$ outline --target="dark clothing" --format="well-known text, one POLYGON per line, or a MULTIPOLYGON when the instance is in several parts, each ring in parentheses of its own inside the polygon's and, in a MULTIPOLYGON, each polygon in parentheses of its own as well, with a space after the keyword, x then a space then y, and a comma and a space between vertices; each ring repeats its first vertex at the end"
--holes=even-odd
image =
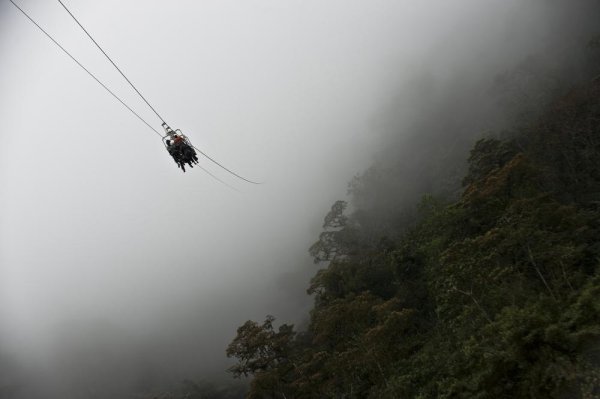
POLYGON ((191 168, 193 165, 198 163, 198 159, 195 151, 193 147, 186 143, 184 139, 180 136, 178 136, 171 145, 167 148, 170 154, 181 169, 185 172, 185 165, 188 164, 191 168))

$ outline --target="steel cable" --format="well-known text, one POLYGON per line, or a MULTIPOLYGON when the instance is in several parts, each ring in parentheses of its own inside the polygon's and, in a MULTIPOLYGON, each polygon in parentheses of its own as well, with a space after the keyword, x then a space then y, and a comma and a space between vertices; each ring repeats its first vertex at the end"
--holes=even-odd
POLYGON ((57 0, 67 12, 75 21, 98 48, 117 70, 136 92, 144 101, 151 109, 163 123, 167 123, 165 121, 152 106, 141 93, 136 87, 127 77, 115 63, 110 57, 83 26, 79 21, 71 12, 65 5, 61 0, 57 0))
POLYGON ((243 177, 229 169, 224 166, 216 161, 196 147, 192 146, 195 149, 206 158, 223 169, 235 176, 249 183, 257 185, 263 184, 259 182, 255 182, 243 177))
MULTIPOLYGON (((150 104, 133 84, 115 63, 102 48, 85 28, 61 0, 57 0, 67 12, 86 34, 90 39, 98 48, 112 64, 123 77, 146 103, 161 120, 162 122, 166 124, 165 120, 164 120, 150 104)), ((254 184, 262 184, 257 182, 252 181, 238 174, 227 168, 197 148, 193 147, 206 158, 212 162, 226 171, 239 178, 249 183, 254 184)))
MULTIPOLYGON (((23 15, 39 29, 80 67, 108 92, 141 121, 162 138, 163 136, 153 127, 132 109, 103 83, 91 72, 84 66, 47 32, 21 8, 12 0, 9 0, 23 15)), ((197 166, 213 178, 231 189, 239 192, 238 190, 223 181, 201 166, 197 166)))
POLYGON ((8 0, 39 29, 56 45, 90 76, 134 115, 145 124, 158 135, 162 138, 162 134, 153 127, 130 107, 120 98, 104 84, 91 72, 84 66, 68 51, 59 43, 46 31, 37 23, 21 8, 12 0, 8 0))
MULTIPOLYGON (((163 135, 159 132, 129 106, 118 96, 103 83, 89 70, 80 62, 67 50, 57 41, 20 7, 12 0, 9 0, 21 13, 58 47, 74 62, 99 84, 103 88, 129 111, 160 137, 163 138, 163 135)), ((204 157, 223 169, 235 176, 251 184, 262 184, 260 183, 249 180, 227 168, 197 148, 193 146, 192 147, 201 153, 204 157)), ((204 168, 200 166, 201 169, 216 180, 230 188, 239 191, 223 181, 204 168)), ((153 110, 162 121, 161 116, 146 102, 153 110)), ((125 78, 131 84, 127 78, 121 73, 125 78)), ((113 63, 114 67, 119 68, 113 63)), ((94 39, 90 35, 90 39, 94 39)), ((138 92, 142 98, 144 97, 138 92)))

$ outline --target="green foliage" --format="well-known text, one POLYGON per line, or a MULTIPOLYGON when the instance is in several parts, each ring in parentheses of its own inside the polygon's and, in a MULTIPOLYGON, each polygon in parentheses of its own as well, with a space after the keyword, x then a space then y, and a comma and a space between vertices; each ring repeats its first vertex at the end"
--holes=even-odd
MULTIPOLYGON (((523 130, 508 142, 492 139, 479 140, 471 152, 463 196, 453 203, 425 195, 411 219, 419 222, 398 227, 396 232, 369 223, 369 209, 359 209, 347 215, 345 202, 337 202, 325 219, 324 231, 310 251, 316 262, 328 262, 312 279, 308 292, 316 297, 307 332, 298 333, 284 323, 276 332, 271 316, 262 324, 246 321, 226 353, 238 359, 232 374, 254 376, 249 394, 251 398, 589 398, 600 397, 600 138, 600 81, 567 94, 540 122, 523 130)), ((355 179, 352 190, 362 190, 370 184, 355 179)))
POLYGON ((500 168, 513 158, 517 151, 511 144, 492 138, 486 138, 476 142, 470 154, 469 161, 469 167, 468 174, 463 181, 463 185, 467 185, 475 182, 483 178, 493 171, 500 168))
POLYGON ((227 349, 227 357, 233 356, 239 359, 239 363, 230 369, 234 376, 238 377, 278 368, 286 364, 289 357, 290 348, 290 344, 295 334, 293 330, 293 326, 285 324, 279 327, 278 331, 275 331, 273 325, 274 317, 268 316, 262 325, 249 320, 242 326, 238 328, 236 338, 232 341, 227 349))

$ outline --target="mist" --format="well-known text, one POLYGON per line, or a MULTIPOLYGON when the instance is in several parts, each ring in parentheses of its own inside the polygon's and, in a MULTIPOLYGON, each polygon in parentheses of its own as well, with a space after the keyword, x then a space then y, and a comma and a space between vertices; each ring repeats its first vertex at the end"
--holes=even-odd
MULTIPOLYGON (((304 324, 312 299, 304 292, 317 269, 306 251, 318 236, 324 215, 334 201, 346 197, 349 180, 374 166, 405 171, 395 184, 384 179, 359 206, 380 201, 412 201, 426 191, 454 191, 460 182, 441 188, 437 183, 453 172, 424 161, 433 154, 441 154, 459 168, 475 138, 507 129, 519 118, 497 88, 498 79, 531 58, 557 76, 555 90, 589 77, 587 71, 577 69, 576 59, 599 18, 595 2, 539 1, 287 1, 129 2, 108 1, 66 3, 173 128, 179 128, 201 149, 239 174, 264 182, 257 186, 248 185, 203 159, 200 165, 235 188, 226 187, 198 168, 180 173, 156 136, 95 83, 7 2, 0 3, 0 119, 3 123, 0 161, 0 387, 17 385, 16 391, 0 390, 0 398, 116 398, 167 389, 185 379, 227 381, 225 349, 242 322, 272 314, 281 322, 304 324)), ((139 113, 159 129, 160 123, 56 2, 22 1, 18 4, 139 113)))

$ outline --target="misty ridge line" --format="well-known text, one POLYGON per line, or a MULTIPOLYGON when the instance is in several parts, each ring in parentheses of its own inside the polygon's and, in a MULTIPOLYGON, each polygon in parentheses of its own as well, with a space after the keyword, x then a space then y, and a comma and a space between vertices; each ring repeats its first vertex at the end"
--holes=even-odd
MULTIPOLYGON (((582 331, 599 326, 597 301, 592 305, 598 286, 598 243, 593 220, 598 217, 597 204, 600 176, 597 166, 600 150, 593 137, 599 132, 588 126, 596 119, 600 88, 595 77, 600 69, 600 46, 595 46, 600 30, 594 26, 583 38, 575 37, 571 48, 563 46, 550 55, 530 56, 505 73, 497 75, 493 85, 502 113, 494 116, 481 105, 483 117, 498 121, 504 132, 479 139, 473 146, 473 137, 463 137, 470 150, 469 164, 452 169, 466 154, 466 148, 438 148, 430 142, 411 142, 410 150, 419 152, 419 159, 380 162, 350 181, 351 209, 346 201, 336 201, 324 219, 323 230, 310 252, 316 262, 325 264, 311 279, 308 293, 315 296, 307 327, 296 330, 293 324, 275 323, 276 318, 268 314, 262 323, 250 320, 239 326, 226 354, 237 361, 229 370, 236 377, 252 377, 248 397, 436 397, 456 395, 491 397, 541 397, 547 393, 566 393, 571 397, 592 397, 600 388, 591 376, 600 373, 599 365, 592 358, 593 344, 566 335, 570 328, 582 331), (570 248, 574 230, 589 231, 576 239, 594 254, 575 261, 555 261, 567 254, 546 241, 570 248), (565 348, 578 344, 569 372, 549 371, 540 378, 537 368, 562 363, 562 349, 555 349, 550 358, 542 351, 556 346, 565 348), (502 264, 502 256, 516 256, 518 288, 502 282, 512 266, 502 264), (562 335, 542 339, 533 346, 518 334, 538 334, 545 330, 565 329, 562 335), (527 366, 510 356, 513 350, 533 350, 527 366), (566 63, 558 70, 547 69, 543 62, 555 57, 566 63), (504 363, 497 365, 479 354, 494 350, 504 363), (556 227, 551 223, 554 218, 572 218, 573 225, 556 227), (561 317, 548 315, 545 307, 568 315, 569 328, 561 317), (498 330, 515 338, 495 345, 498 330), (488 272, 486 262, 496 256, 497 266, 488 272), (416 175, 422 180, 418 185, 406 187, 416 175), (522 296, 517 306, 505 298, 522 296), (472 353, 460 354, 465 345, 472 347, 472 353), (539 302, 532 306, 527 298, 540 297, 539 302), (520 271, 534 268, 535 274, 520 271), (443 252, 437 246, 446 241, 443 252), (484 377, 478 381, 482 366, 484 377), (500 208, 497 202, 510 204, 500 208)), ((461 130, 461 119, 451 114, 463 105, 443 101, 433 114, 450 123, 450 133, 461 130)), ((412 126, 431 134, 425 138, 439 139, 435 117, 412 126)), ((481 118, 476 109, 468 107, 464 117, 481 118)), ((398 157, 398 146, 388 155, 398 157)))
MULTIPOLYGON (((325 264, 311 279, 308 294, 314 295, 314 305, 309 314, 308 327, 298 329, 291 323, 275 324, 275 316, 267 315, 262 323, 250 320, 242 324, 227 348, 227 356, 237 360, 228 370, 236 378, 252 377, 246 397, 267 398, 283 397, 374 398, 422 397, 505 397, 524 398, 555 397, 592 398, 600 391, 600 364, 596 356, 600 323, 600 248, 598 238, 600 167, 599 126, 600 82, 593 78, 555 97, 547 96, 536 120, 520 120, 509 136, 480 138, 472 147, 460 197, 424 194, 416 207, 404 198, 404 208, 380 202, 389 187, 377 184, 395 178, 395 169, 387 169, 383 178, 374 167, 352 181, 351 193, 379 201, 369 208, 357 208, 346 214, 347 201, 336 201, 325 218, 322 232, 309 251, 315 262, 325 264)), ((600 68, 599 53, 587 67, 595 74, 600 68)))

